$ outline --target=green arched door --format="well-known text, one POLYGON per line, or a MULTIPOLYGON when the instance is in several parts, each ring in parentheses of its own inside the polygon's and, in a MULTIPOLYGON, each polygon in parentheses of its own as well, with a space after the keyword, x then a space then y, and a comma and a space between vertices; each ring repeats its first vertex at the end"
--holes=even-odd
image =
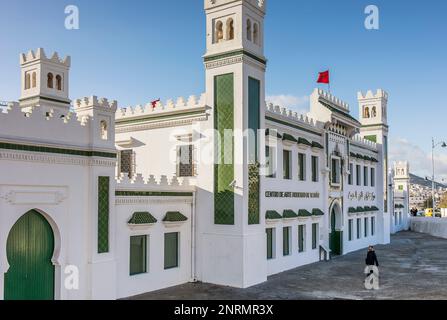
POLYGON ((54 235, 51 227, 45 218, 35 210, 31 210, 20 218, 14 225, 9 234, 7 242, 7 256, 10 267, 7 273, 5 273, 4 292, 4 296, 5 300, 49 300, 54 299, 54 267, 51 261, 54 250, 54 235))
POLYGON ((340 231, 336 230, 337 220, 337 218, 335 208, 333 208, 331 212, 331 214, 330 219, 331 217, 330 236, 329 238, 330 242, 330 247, 332 255, 340 255, 342 252, 342 243, 341 245, 342 238, 342 231, 340 231))

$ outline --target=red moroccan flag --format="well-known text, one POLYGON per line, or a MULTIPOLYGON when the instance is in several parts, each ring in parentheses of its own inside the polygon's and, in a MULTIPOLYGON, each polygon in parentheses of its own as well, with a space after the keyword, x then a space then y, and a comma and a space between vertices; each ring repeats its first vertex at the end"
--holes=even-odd
POLYGON ((152 101, 151 102, 152 108, 155 108, 157 103, 160 102, 160 97, 159 99, 152 101))
POLYGON ((322 83, 329 84, 330 82, 329 70, 322 72, 319 73, 319 77, 318 78, 317 83, 322 83))

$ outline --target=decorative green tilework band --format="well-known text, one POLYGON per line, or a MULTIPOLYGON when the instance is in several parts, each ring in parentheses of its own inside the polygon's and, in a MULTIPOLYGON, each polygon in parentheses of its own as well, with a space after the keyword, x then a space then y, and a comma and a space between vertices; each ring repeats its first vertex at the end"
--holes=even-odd
POLYGON ((107 176, 99 176, 98 179, 98 253, 105 253, 109 251, 109 188, 110 178, 107 176))
POLYGON ((89 150, 81 150, 62 148, 33 145, 18 144, 5 142, 0 142, 0 149, 4 149, 11 150, 32 152, 43 153, 48 153, 70 155, 92 157, 116 158, 116 153, 105 152, 89 150))
POLYGON ((260 207, 259 203, 260 191, 259 166, 258 161, 258 131, 260 128, 260 81, 256 79, 249 77, 249 99, 248 103, 249 107, 248 112, 248 126, 250 130, 248 144, 249 151, 248 158, 249 163, 248 166, 248 184, 249 182, 248 191, 248 224, 251 225, 260 223, 260 207))
POLYGON ((215 146, 214 184, 214 207, 215 205, 214 220, 215 224, 230 225, 234 225, 234 193, 231 184, 234 179, 234 152, 233 141, 231 144, 231 149, 225 148, 223 143, 219 143, 219 138, 221 142, 224 136, 225 130, 234 130, 234 74, 217 75, 214 80, 214 127, 220 137, 216 137, 215 146), (231 161, 231 164, 225 162, 231 161))
POLYGON ((260 190, 259 167, 258 163, 253 164, 248 164, 248 176, 249 189, 248 200, 248 225, 260 224, 260 206, 259 202, 260 190))

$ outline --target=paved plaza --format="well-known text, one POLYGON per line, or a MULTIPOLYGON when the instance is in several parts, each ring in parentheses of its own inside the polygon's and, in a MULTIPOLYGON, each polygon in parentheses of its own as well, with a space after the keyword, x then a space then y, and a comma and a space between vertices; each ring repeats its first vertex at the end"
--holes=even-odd
POLYGON ((298 268, 269 277, 267 282, 247 289, 240 289, 201 283, 190 283, 133 297, 132 299, 141 300, 164 299, 206 300, 221 299, 228 300, 261 299, 377 299, 447 299, 447 240, 413 232, 402 232, 393 236, 390 245, 376 247, 380 268, 380 289, 376 291, 369 291, 364 288, 363 282, 364 278, 363 271, 366 251, 362 250, 335 258, 328 262, 321 262, 298 268))

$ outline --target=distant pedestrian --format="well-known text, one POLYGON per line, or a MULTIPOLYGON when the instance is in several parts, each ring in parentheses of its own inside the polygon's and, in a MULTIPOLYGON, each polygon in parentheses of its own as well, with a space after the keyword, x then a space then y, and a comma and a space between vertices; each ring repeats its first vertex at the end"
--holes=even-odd
POLYGON ((376 265, 378 267, 379 265, 377 257, 373 246, 369 246, 368 249, 367 256, 365 260, 367 266, 372 266, 376 265))

